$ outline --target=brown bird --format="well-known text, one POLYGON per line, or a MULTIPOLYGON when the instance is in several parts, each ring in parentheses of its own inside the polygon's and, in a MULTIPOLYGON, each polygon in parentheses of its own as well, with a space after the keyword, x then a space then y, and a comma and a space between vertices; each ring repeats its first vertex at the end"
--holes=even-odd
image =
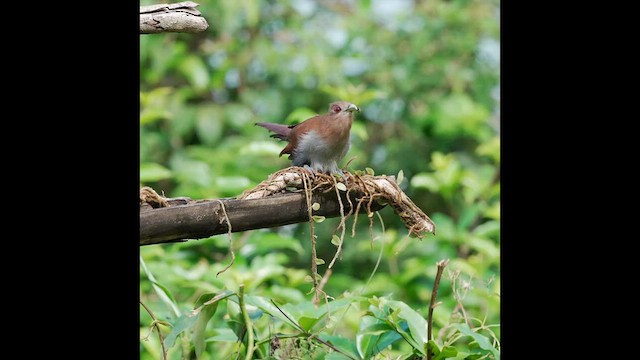
POLYGON ((330 104, 328 113, 324 115, 317 115, 295 125, 289 125, 261 122, 255 124, 263 127, 274 133, 271 137, 289 142, 279 155, 290 154, 289 158, 293 165, 311 169, 314 174, 316 171, 332 174, 338 173, 345 179, 344 173, 339 169, 338 164, 345 156, 350 147, 350 131, 354 117, 354 112, 361 110, 355 105, 346 101, 338 101, 330 104))

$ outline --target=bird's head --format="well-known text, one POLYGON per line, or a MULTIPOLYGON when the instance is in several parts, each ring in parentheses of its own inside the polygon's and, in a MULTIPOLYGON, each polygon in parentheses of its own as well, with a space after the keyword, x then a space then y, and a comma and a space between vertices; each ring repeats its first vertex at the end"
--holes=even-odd
POLYGON ((330 104, 329 109, 329 113, 331 114, 348 113, 352 113, 356 111, 360 111, 360 109, 356 105, 346 101, 338 101, 330 104))

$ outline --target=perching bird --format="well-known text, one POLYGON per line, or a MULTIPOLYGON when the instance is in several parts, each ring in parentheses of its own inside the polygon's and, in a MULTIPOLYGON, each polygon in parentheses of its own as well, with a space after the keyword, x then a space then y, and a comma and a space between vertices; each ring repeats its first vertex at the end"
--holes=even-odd
POLYGON ((324 115, 317 115, 295 125, 289 125, 261 122, 255 124, 263 127, 274 133, 271 137, 289 142, 279 155, 290 154, 289 158, 294 166, 309 168, 314 172, 322 172, 332 174, 338 173, 345 179, 344 173, 339 169, 338 164, 345 156, 350 147, 350 131, 354 117, 354 112, 361 110, 355 105, 345 101, 338 101, 330 104, 328 113, 324 115))

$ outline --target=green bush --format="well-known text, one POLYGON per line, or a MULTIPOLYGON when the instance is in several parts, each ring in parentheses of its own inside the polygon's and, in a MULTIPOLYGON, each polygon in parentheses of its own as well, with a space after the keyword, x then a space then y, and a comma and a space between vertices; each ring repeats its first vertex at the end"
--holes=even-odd
MULTIPOLYGON (((315 307, 312 302, 310 227, 308 223, 222 235, 181 243, 144 246, 140 250, 140 300, 147 308, 140 307, 140 359, 162 359, 162 346, 153 324, 159 327, 169 358, 233 359, 246 356, 248 345, 247 325, 253 329, 254 358, 297 359, 407 359, 424 357, 430 348, 434 359, 500 358, 500 226, 499 1, 391 1, 377 0, 331 1, 290 0, 280 1, 217 0, 200 2, 198 8, 211 26, 199 34, 167 33, 140 35, 140 182, 169 197, 219 198, 236 196, 290 163, 278 154, 285 145, 269 137, 265 130, 252 124, 258 121, 293 123, 326 111, 329 102, 344 99, 360 106, 352 131, 352 147, 343 163, 350 172, 372 168, 376 174, 403 175, 402 190, 437 224, 437 235, 410 239, 402 221, 387 207, 371 218, 359 216, 352 235, 353 217, 348 218, 343 250, 324 289, 329 298, 315 307), (433 317, 433 338, 428 340, 425 327, 437 269, 436 262, 450 258, 440 282, 433 317), (216 275, 231 263, 230 243, 235 250, 235 261, 226 271, 216 275)), ((340 220, 333 218, 314 225, 321 276, 337 250, 331 240, 340 220)))

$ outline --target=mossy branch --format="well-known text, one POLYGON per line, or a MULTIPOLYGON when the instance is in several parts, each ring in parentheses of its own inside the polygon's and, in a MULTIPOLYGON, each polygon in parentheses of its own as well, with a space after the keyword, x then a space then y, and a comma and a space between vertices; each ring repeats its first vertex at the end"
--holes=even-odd
MULTIPOLYGON (((257 186, 244 192, 235 198, 195 200, 187 198, 165 198, 158 195, 153 189, 146 187, 141 188, 140 211, 140 245, 186 241, 190 239, 199 239, 229 232, 229 225, 233 224, 232 232, 236 232, 262 228, 268 228, 309 221, 309 213, 302 181, 304 170, 298 167, 289 167, 273 174, 257 186)), ((435 225, 428 216, 414 204, 398 186, 392 177, 383 176, 355 175, 345 171, 348 181, 344 191, 339 191, 340 199, 336 196, 334 179, 329 175, 317 174, 311 185, 312 198, 311 203, 318 203, 320 207, 312 212, 313 216, 336 217, 356 211, 366 213, 371 216, 387 204, 391 205, 397 215, 401 218, 411 235, 421 238, 428 233, 435 233, 435 225)), ((344 182, 339 182, 340 187, 344 186, 344 182)))

